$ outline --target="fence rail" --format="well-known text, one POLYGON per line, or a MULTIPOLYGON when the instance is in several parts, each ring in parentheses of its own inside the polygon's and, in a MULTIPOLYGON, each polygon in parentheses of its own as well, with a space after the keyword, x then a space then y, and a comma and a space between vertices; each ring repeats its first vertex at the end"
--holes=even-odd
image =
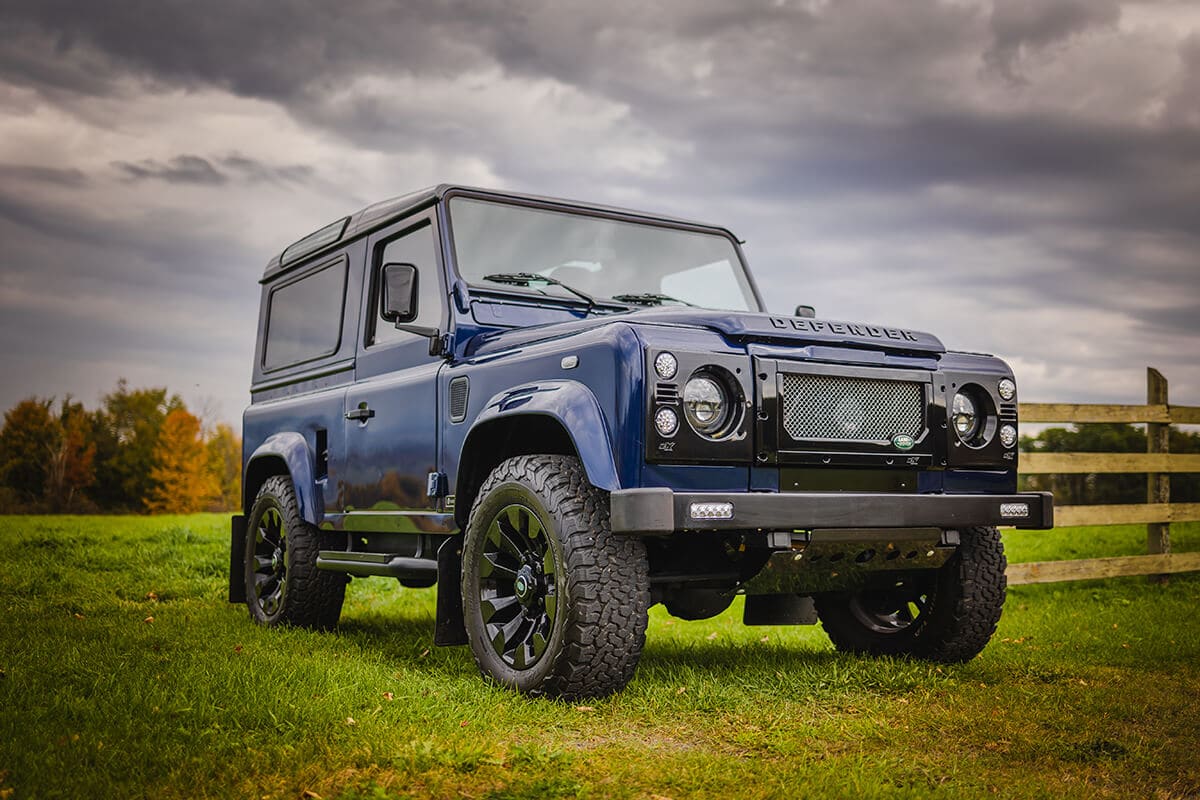
POLYGON ((1200 407, 1190 406, 1173 406, 1166 404, 1128 405, 1062 404, 1042 403, 1021 403, 1020 408, 1021 422, 1127 423, 1200 424, 1200 407))
POLYGON ((1170 503, 1169 474, 1200 472, 1200 454, 1169 454, 1169 430, 1171 424, 1200 424, 1200 406, 1173 406, 1168 403, 1168 381, 1155 369, 1147 368, 1147 403, 1143 405, 1020 403, 1020 418, 1023 423, 1147 423, 1147 453, 1022 453, 1019 460, 1021 474, 1093 474, 1147 473, 1147 504, 1081 505, 1055 508, 1056 526, 1147 524, 1147 555, 1010 564, 1007 572, 1009 585, 1066 581, 1134 575, 1153 575, 1164 581, 1167 574, 1200 570, 1200 553, 1171 553, 1170 523, 1200 521, 1200 503, 1170 503))

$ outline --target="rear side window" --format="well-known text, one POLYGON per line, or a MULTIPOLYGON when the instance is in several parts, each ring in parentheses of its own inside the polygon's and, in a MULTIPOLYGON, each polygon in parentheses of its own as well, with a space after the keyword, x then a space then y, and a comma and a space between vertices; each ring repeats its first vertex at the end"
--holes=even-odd
POLYGON ((268 370, 332 355, 338 350, 341 334, 347 269, 345 260, 341 259, 272 291, 269 301, 266 337, 263 360, 264 368, 268 370))

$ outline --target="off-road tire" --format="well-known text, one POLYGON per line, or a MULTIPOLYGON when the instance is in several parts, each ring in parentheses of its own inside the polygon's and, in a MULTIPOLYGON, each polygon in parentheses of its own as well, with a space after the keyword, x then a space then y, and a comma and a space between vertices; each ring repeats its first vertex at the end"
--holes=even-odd
POLYGON ((334 572, 319 570, 316 565, 318 553, 327 535, 304 520, 301 515, 291 478, 281 475, 268 478, 259 490, 247 522, 246 548, 244 552, 246 601, 251 616, 258 623, 269 627, 292 626, 324 630, 333 628, 339 619, 344 599, 347 576, 334 572), (266 531, 270 538, 277 518, 282 536, 282 575, 279 579, 283 590, 276 603, 264 608, 264 600, 255 590, 261 576, 256 571, 256 549, 262 549, 261 532, 266 531))
POLYGON ((927 607, 905 628, 883 632, 865 623, 862 611, 866 592, 841 592, 816 595, 814 599, 823 627, 838 650, 859 654, 905 656, 940 662, 965 662, 977 655, 986 645, 996 630, 1006 595, 1006 559, 998 530, 992 526, 960 529, 961 543, 945 565, 925 577, 913 576, 925 593, 927 607))
POLYGON ((616 536, 610 530, 608 493, 591 486, 578 459, 559 455, 530 455, 511 458, 498 465, 482 485, 470 512, 465 537, 462 566, 462 597, 468 641, 482 674, 525 694, 574 700, 608 695, 621 689, 632 679, 644 645, 650 599, 647 555, 643 543, 636 538, 616 536), (485 584, 480 571, 489 529, 500 513, 517 503, 536 514, 553 557, 555 613, 545 617, 549 636, 532 665, 522 668, 506 662, 487 632, 481 596, 485 584))

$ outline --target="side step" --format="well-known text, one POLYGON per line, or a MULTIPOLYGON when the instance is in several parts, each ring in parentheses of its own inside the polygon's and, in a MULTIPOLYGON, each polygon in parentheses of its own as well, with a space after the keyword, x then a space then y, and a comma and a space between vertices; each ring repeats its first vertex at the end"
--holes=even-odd
POLYGON ((339 572, 361 577, 370 576, 382 576, 410 580, 431 580, 430 586, 437 577, 438 568, 435 560, 402 556, 384 553, 372 553, 350 552, 333 550, 319 552, 316 564, 318 569, 339 572))

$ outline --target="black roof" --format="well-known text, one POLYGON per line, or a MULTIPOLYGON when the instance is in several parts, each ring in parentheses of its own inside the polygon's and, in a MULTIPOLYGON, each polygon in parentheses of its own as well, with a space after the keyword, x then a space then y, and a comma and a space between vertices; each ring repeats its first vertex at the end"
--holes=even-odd
POLYGON ((291 244, 268 263, 262 280, 266 281, 309 256, 355 238, 416 210, 435 204, 452 191, 476 196, 551 204, 588 210, 594 210, 650 220, 666 221, 698 228, 717 230, 733 235, 722 227, 695 221, 622 208, 542 196, 493 190, 454 184, 440 184, 376 203, 322 227, 291 244))

